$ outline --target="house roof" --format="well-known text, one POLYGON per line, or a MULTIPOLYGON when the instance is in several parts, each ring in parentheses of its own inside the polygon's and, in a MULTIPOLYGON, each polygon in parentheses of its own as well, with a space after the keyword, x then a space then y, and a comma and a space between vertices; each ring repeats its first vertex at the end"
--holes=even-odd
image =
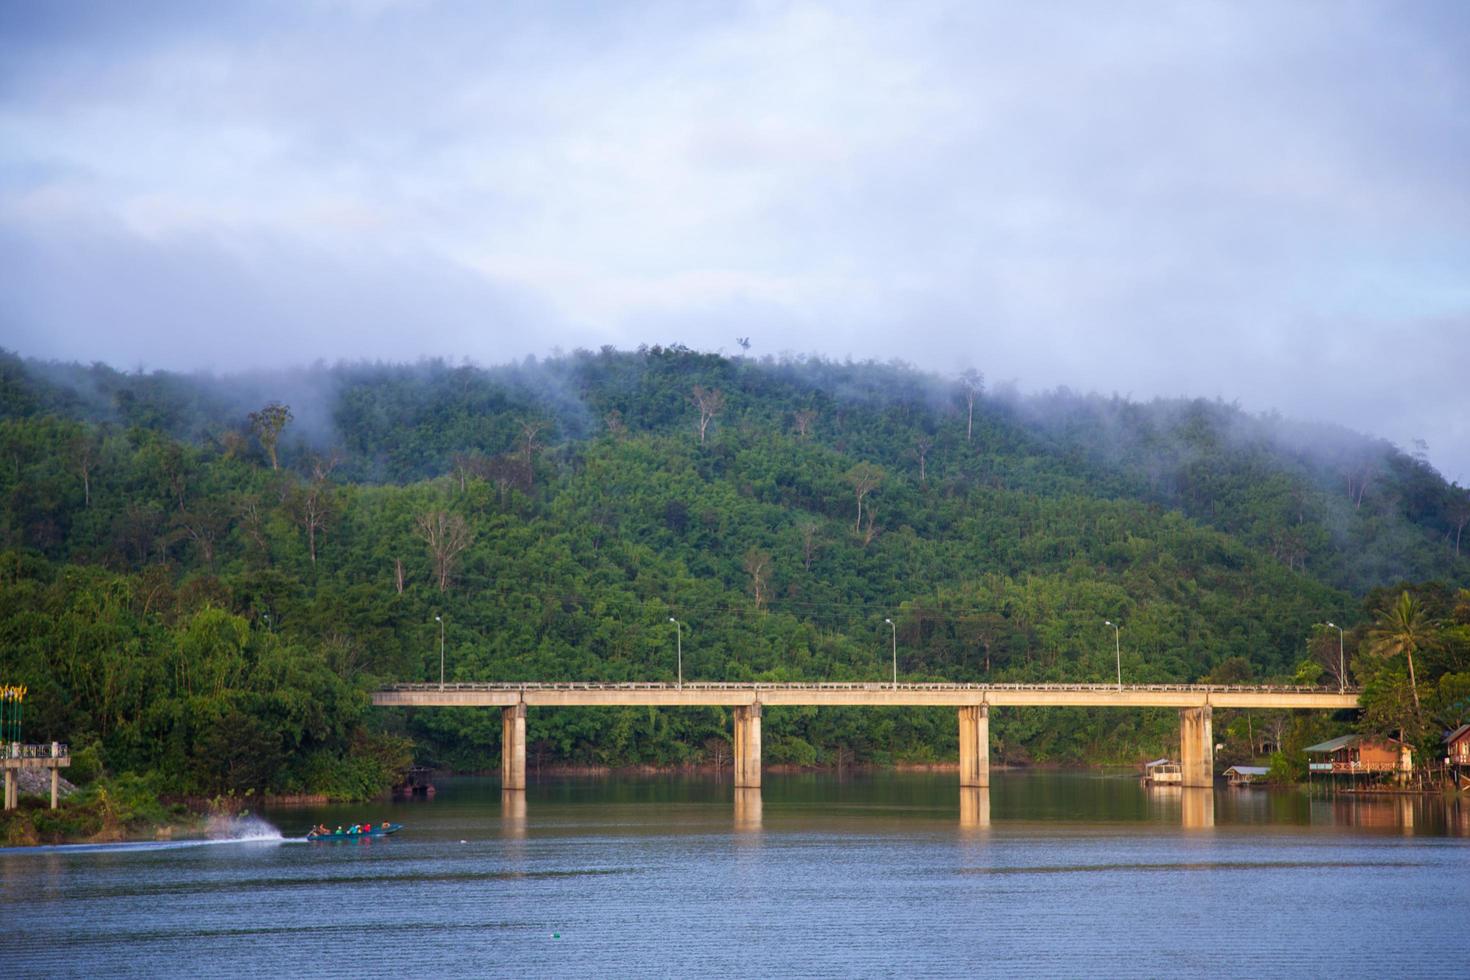
POLYGON ((1269 773, 1269 767, 1261 766, 1232 766, 1224 771, 1227 775, 1233 772, 1240 775, 1253 776, 1263 776, 1269 773))
POLYGON ((1371 738, 1358 734, 1349 734, 1307 747, 1303 751, 1309 753, 1328 753, 1365 741, 1380 741, 1397 745, 1403 745, 1400 741, 1387 736, 1371 738))
POLYGON ((1465 724, 1454 730, 1445 737, 1445 744, 1450 745, 1470 734, 1470 724, 1465 724))
POLYGON ((1351 734, 1342 736, 1314 745, 1306 747, 1303 751, 1310 753, 1329 753, 1356 743, 1362 739, 1362 735, 1351 734))
POLYGON ((1165 758, 1161 758, 1145 763, 1144 768, 1151 768, 1166 764, 1170 764, 1172 760, 1165 758))

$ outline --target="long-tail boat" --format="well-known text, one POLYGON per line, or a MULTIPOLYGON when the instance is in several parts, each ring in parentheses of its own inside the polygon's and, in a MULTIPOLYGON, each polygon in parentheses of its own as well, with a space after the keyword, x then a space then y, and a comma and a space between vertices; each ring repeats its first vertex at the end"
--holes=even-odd
POLYGON ((333 831, 321 832, 326 828, 315 828, 306 835, 306 840, 317 841, 331 841, 350 840, 373 837, 381 837, 393 834, 403 829, 403 825, 389 822, 379 824, 365 825, 355 825, 357 830, 347 829, 333 831))

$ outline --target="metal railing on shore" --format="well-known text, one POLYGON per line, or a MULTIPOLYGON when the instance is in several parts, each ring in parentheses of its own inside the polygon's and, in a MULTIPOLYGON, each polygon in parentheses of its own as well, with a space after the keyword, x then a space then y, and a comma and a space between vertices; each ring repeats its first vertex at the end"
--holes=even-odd
POLYGON ((0 759, 40 759, 61 758, 70 756, 68 743, 12 743, 0 743, 0 759))

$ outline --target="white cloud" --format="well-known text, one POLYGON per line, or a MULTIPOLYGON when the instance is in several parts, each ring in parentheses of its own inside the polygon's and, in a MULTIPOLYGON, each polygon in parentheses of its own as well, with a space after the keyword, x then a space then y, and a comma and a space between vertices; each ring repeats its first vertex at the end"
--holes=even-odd
POLYGON ((653 3, 561 10, 545 5, 492 9, 372 0, 212 11, 187 5, 122 16, 89 6, 11 26, 0 93, 0 229, 12 267, 0 313, 18 338, 59 356, 100 357, 99 311, 66 295, 122 295, 111 308, 137 316, 127 335, 181 366, 234 358, 233 333, 168 335, 215 316, 288 320, 312 354, 523 353, 527 344, 669 341, 728 347, 734 324, 769 348, 902 358, 945 371, 962 359, 1025 383, 1155 394, 1203 393, 1350 424, 1398 439, 1415 428, 1450 474, 1470 472, 1470 447, 1448 419, 1467 415, 1458 380, 1444 369, 1470 312, 1461 261, 1470 256, 1470 201, 1462 168, 1470 147, 1460 108, 1470 99, 1470 71, 1453 40, 1467 19, 1455 4, 1346 3, 1320 7, 1224 3, 1068 5, 754 3, 729 9, 653 3), (1435 364, 1383 356, 1385 343, 1436 347, 1435 364), (1393 414, 1362 407, 1408 386, 1420 397, 1393 414), (444 303, 445 293, 496 312, 482 319, 444 303), (393 317, 362 307, 363 279, 393 317), (211 290, 179 290, 203 266, 211 290), (407 334, 387 324, 417 318, 407 334))

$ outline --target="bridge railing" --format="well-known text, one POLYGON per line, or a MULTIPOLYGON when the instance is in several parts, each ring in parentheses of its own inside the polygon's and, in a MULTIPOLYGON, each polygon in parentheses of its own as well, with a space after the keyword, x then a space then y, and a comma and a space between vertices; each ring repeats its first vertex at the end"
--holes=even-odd
POLYGON ((608 682, 586 681, 547 682, 508 681, 504 682, 458 682, 441 684, 433 682, 398 683, 387 686, 386 690, 410 692, 435 691, 673 691, 678 690, 715 691, 783 690, 879 691, 886 690, 951 692, 956 691, 1010 691, 1105 692, 1122 690, 1128 692, 1255 693, 1360 694, 1357 688, 1340 689, 1331 687, 1275 685, 1139 684, 1072 683, 999 683, 993 684, 941 683, 833 682, 686 682, 681 685, 664 682, 608 682))

